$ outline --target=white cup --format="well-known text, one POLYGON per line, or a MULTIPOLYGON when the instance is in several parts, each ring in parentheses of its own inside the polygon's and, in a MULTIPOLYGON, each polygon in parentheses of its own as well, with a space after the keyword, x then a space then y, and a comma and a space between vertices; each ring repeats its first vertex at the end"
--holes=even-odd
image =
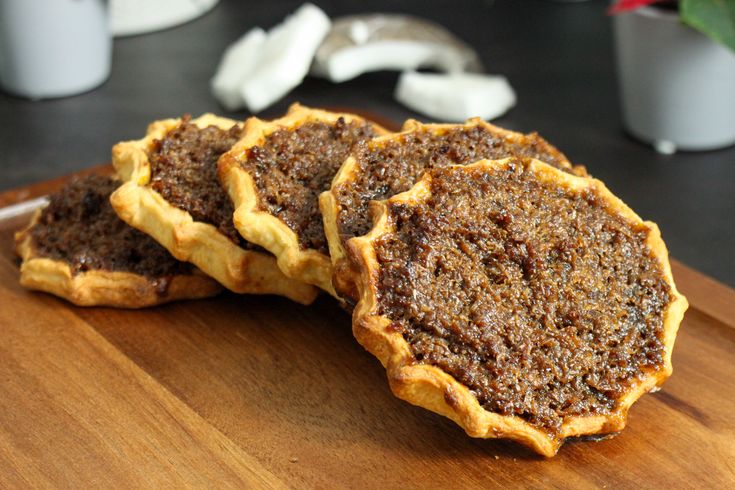
POLYGON ((81 93, 92 89, 104 82, 110 74, 112 47, 112 38, 109 26, 107 0, 0 0, 0 86, 8 92, 33 99, 60 97, 81 93))

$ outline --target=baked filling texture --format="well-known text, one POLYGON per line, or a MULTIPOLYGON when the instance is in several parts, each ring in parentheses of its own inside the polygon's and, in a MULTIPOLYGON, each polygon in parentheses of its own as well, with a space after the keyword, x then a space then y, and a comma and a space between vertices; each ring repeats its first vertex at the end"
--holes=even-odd
POLYGON ((352 148, 376 136, 387 132, 375 124, 355 115, 314 109, 294 104, 284 117, 271 121, 264 121, 254 117, 246 122, 243 138, 219 160, 220 177, 235 205, 234 223, 237 229, 246 239, 261 246, 275 255, 282 270, 286 275, 317 286, 333 295, 331 261, 319 203, 319 194, 329 188, 334 177, 352 148))
POLYGON ((347 121, 340 116, 335 122, 311 121, 292 129, 280 129, 270 134, 262 144, 248 149, 247 158, 240 162, 240 167, 252 176, 258 190, 258 208, 277 217, 298 235, 300 248, 313 249, 328 255, 328 249, 318 202, 319 194, 330 187, 332 180, 353 146, 373 137, 375 133, 371 124, 365 121, 347 121))
POLYGON ((360 117, 308 108, 295 104, 284 117, 268 123, 252 117, 245 125, 211 115, 153 122, 143 140, 119 143, 113 150, 113 162, 125 184, 108 177, 92 176, 72 181, 35 214, 30 226, 15 236, 18 253, 23 257, 21 284, 62 296, 77 304, 137 307, 216 294, 222 288, 192 263, 235 292, 276 293, 306 304, 314 301, 319 286, 354 309, 353 334, 386 367, 391 388, 398 397, 451 418, 473 437, 510 438, 552 457, 567 437, 616 433, 624 428, 630 406, 643 394, 662 384, 671 375, 671 356, 678 327, 688 304, 673 282, 667 252, 656 224, 644 221, 580 166, 572 165, 563 154, 535 133, 524 136, 474 119, 462 125, 406 122, 401 133, 393 134, 360 117))
POLYGON ((495 159, 511 156, 536 158, 563 170, 577 175, 586 176, 586 170, 581 166, 572 166, 564 155, 536 133, 524 134, 508 131, 479 120, 471 120, 464 124, 423 124, 408 120, 401 133, 373 140, 364 145, 356 146, 334 182, 330 191, 322 196, 322 207, 325 217, 325 227, 333 232, 327 234, 335 267, 335 285, 339 293, 348 296, 355 296, 350 286, 350 277, 343 248, 348 239, 363 235, 369 231, 372 221, 369 212, 369 201, 385 199, 407 190, 428 170, 456 164, 465 165, 484 158, 495 159))
POLYGON ((16 237, 19 253, 24 258, 21 281, 25 285, 57 294, 79 304, 87 305, 100 304, 128 307, 141 307, 178 299, 203 297, 216 294, 222 289, 214 280, 203 275, 193 265, 178 261, 153 239, 121 221, 109 203, 109 196, 120 183, 109 177, 93 175, 74 179, 60 190, 50 196, 48 205, 37 212, 30 226, 16 237))
POLYGON ((232 148, 242 135, 243 125, 235 121, 206 114, 196 119, 188 117, 156 121, 149 126, 146 137, 140 140, 119 143, 113 147, 113 164, 126 182, 110 196, 112 205, 120 217, 129 224, 152 236, 180 260, 191 262, 234 292, 256 294, 278 294, 305 304, 312 303, 318 291, 309 285, 287 277, 278 268, 275 258, 271 254, 242 237, 233 224, 234 205, 219 182, 217 163, 222 154, 232 148))
POLYGON ((240 247, 246 249, 258 248, 241 237, 235 228, 232 220, 233 204, 218 181, 217 162, 220 156, 234 145, 242 135, 242 127, 236 124, 227 130, 213 125, 201 128, 190 122, 190 117, 184 117, 181 123, 170 131, 161 139, 156 139, 148 152, 151 172, 150 187, 157 192, 169 203, 189 213, 194 220, 211 224, 220 232, 240 247))
POLYGON ((545 455, 553 455, 566 436, 612 432, 623 428, 628 407, 638 396, 668 378, 674 337, 687 303, 673 284, 665 248, 655 224, 642 221, 597 180, 571 176, 535 159, 515 159, 483 161, 471 165, 434 168, 412 190, 376 205, 377 223, 369 235, 349 241, 359 269, 360 300, 354 318, 355 337, 386 364, 394 390, 401 397, 454 418, 474 436, 515 438, 545 455), (427 365, 453 380, 433 384, 444 396, 437 404, 403 368, 427 365), (487 421, 482 412, 507 418, 505 422, 487 421), (456 401, 463 392, 472 402, 456 401), (509 419, 518 425, 503 428, 509 419))

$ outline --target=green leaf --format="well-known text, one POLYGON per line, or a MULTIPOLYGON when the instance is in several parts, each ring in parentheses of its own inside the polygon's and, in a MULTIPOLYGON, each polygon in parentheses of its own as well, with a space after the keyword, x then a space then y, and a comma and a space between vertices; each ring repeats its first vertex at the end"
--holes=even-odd
POLYGON ((686 24, 698 30, 714 40, 725 45, 735 53, 735 0, 680 0, 680 13, 682 21, 686 24))

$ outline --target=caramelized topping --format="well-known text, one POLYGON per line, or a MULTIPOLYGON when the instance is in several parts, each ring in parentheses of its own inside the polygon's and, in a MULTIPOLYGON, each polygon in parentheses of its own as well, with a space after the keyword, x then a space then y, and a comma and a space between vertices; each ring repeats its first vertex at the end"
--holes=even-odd
POLYGON ((581 166, 573 168, 562 154, 537 134, 519 135, 514 138, 504 137, 481 126, 457 127, 437 135, 425 129, 402 135, 399 140, 394 139, 381 143, 373 143, 357 147, 354 154, 358 167, 356 181, 344 182, 335 189, 340 209, 337 220, 338 228, 343 241, 352 237, 364 235, 370 229, 371 221, 368 211, 368 205, 371 200, 381 200, 410 189, 427 170, 445 167, 452 164, 469 164, 481 159, 498 159, 510 156, 529 157, 538 159, 569 172, 585 173, 581 166))
POLYGON ((293 130, 283 129, 270 134, 264 144, 250 149, 247 159, 240 165, 253 177, 258 189, 260 208, 279 218, 298 235, 301 249, 313 249, 328 255, 328 249, 318 202, 319 194, 330 187, 333 178, 354 145, 374 136, 373 127, 367 123, 346 122, 342 117, 336 123, 308 122, 293 130))
MULTIPOLYGON (((73 180, 58 192, 50 196, 50 204, 43 209, 38 224, 31 229, 33 248, 39 256, 66 262, 71 268, 73 274, 94 270, 130 272, 154 279, 183 274, 191 274, 193 267, 178 261, 150 237, 129 226, 118 218, 109 202, 109 196, 120 183, 106 177, 90 176, 73 180)), ((165 295, 165 287, 160 292, 165 295)))
POLYGON ((431 171, 431 196, 424 202, 413 204, 389 203, 389 219, 396 229, 374 242, 379 265, 378 294, 379 313, 393 320, 390 328, 402 333, 417 363, 435 365, 468 387, 485 409, 504 415, 517 416, 555 435, 566 417, 610 413, 625 390, 642 374, 663 364, 663 313, 672 297, 660 265, 646 244, 648 230, 644 225, 632 224, 613 212, 592 191, 575 193, 539 180, 528 167, 528 161, 516 160, 506 168, 437 168, 431 171))
POLYGON ((242 127, 237 125, 228 130, 224 130, 215 126, 210 126, 203 129, 189 122, 189 116, 183 118, 182 123, 171 131, 161 140, 156 140, 149 157, 151 168, 151 188, 160 194, 167 202, 189 213, 194 220, 210 224, 218 228, 220 232, 242 248, 251 249, 256 247, 243 239, 236 230, 232 221, 233 204, 220 184, 217 175, 217 162, 220 156, 231 148, 241 136, 242 127))

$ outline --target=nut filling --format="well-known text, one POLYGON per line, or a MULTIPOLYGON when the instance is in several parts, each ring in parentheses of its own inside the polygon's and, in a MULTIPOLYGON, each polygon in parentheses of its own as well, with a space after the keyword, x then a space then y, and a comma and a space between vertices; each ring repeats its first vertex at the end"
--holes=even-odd
POLYGON ((203 129, 189 122, 191 117, 185 116, 180 125, 169 132, 163 139, 155 141, 149 156, 151 168, 151 188, 160 194, 167 202, 189 213, 195 221, 205 222, 214 226, 223 234, 243 249, 254 249, 258 248, 242 238, 236 230, 232 222, 233 204, 220 184, 217 175, 217 162, 220 156, 234 145, 241 136, 242 127, 237 125, 228 130, 224 130, 215 126, 210 126, 203 129))
POLYGON ((380 273, 377 282, 379 313, 393 320, 389 328, 400 332, 410 347, 415 362, 437 366, 469 388, 484 409, 504 415, 518 416, 554 437, 567 417, 611 413, 623 393, 642 375, 663 365, 663 314, 673 296, 660 265, 646 244, 647 226, 633 224, 607 209, 598 195, 590 190, 575 192, 541 181, 528 169, 528 162, 519 160, 505 168, 495 168, 493 172, 432 170, 431 197, 419 204, 389 203, 389 221, 396 231, 380 236, 374 244, 380 273))
POLYGON ((50 203, 42 211, 38 222, 31 230, 34 249, 39 256, 66 262, 74 275, 91 270, 129 272, 155 279, 192 273, 194 267, 178 261, 161 246, 151 238, 120 220, 109 203, 109 196, 120 183, 106 177, 90 176, 85 178, 73 180, 60 191, 50 196, 50 203))
POLYGON ((354 145, 371 138, 375 135, 372 125, 368 123, 347 122, 340 117, 335 124, 320 122, 308 122, 293 130, 283 129, 270 134, 264 144, 249 149, 246 160, 240 166, 252 176, 257 186, 259 198, 259 208, 277 217, 298 235, 301 249, 313 249, 328 255, 328 249, 318 202, 319 194, 330 187, 332 180, 354 145))
POLYGON ((562 154, 537 134, 521 135, 514 139, 505 138, 479 126, 460 126, 439 135, 426 130, 417 131, 402 135, 400 140, 393 139, 382 145, 370 144, 358 147, 354 153, 358 168, 355 180, 345 182, 336 187, 335 193, 340 209, 337 219, 338 229, 343 242, 352 237, 364 235, 371 227, 368 204, 372 200, 381 200, 410 189, 427 170, 445 167, 451 164, 467 165, 483 158, 496 159, 512 156, 536 158, 565 171, 576 174, 585 173, 581 166, 573 168, 562 154))

